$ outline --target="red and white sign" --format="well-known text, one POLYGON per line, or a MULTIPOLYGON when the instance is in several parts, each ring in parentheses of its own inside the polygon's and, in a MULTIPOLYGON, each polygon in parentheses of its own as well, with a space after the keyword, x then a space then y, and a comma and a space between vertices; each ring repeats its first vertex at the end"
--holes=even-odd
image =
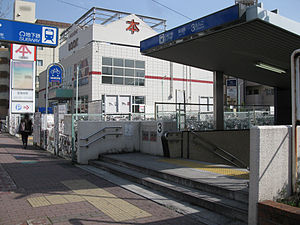
POLYGON ((16 60, 37 61, 36 60, 36 47, 34 46, 24 45, 16 44, 12 44, 11 49, 11 59, 16 60))
POLYGON ((12 102, 12 107, 11 112, 14 113, 34 113, 34 109, 33 102, 12 102))

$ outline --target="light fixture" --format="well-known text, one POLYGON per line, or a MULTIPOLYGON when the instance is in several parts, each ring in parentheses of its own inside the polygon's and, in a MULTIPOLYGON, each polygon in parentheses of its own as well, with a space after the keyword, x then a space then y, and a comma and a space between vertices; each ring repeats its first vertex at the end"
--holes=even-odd
POLYGON ((277 67, 267 64, 260 62, 258 62, 254 65, 257 67, 268 70, 274 72, 281 74, 285 74, 286 72, 286 71, 277 67))

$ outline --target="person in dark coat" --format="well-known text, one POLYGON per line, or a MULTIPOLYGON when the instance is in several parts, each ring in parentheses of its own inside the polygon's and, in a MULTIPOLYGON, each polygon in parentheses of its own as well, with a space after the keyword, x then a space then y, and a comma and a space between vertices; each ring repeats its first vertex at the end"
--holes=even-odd
POLYGON ((32 134, 32 121, 29 116, 29 114, 25 114, 21 120, 19 127, 19 133, 20 133, 22 137, 22 141, 24 149, 28 148, 27 147, 28 140, 28 136, 32 134))

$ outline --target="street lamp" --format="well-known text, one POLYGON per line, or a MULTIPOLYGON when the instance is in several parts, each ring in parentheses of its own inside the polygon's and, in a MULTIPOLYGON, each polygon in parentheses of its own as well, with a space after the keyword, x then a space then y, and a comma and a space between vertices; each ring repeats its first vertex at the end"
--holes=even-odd
POLYGON ((79 90, 79 84, 78 86, 79 81, 78 83, 79 71, 79 65, 77 65, 76 74, 76 120, 78 120, 78 96, 79 92, 78 88, 79 90))

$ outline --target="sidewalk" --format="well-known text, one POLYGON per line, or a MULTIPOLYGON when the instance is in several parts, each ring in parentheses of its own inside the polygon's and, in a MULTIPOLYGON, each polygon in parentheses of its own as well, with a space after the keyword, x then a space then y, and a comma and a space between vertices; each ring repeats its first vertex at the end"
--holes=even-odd
POLYGON ((134 224, 173 224, 199 224, 188 216, 184 216, 133 193, 89 173, 74 166, 68 161, 55 157, 43 150, 36 150, 30 145, 25 151, 21 146, 21 141, 16 138, 4 134, 0 134, 0 225, 9 225, 64 224, 134 224))

